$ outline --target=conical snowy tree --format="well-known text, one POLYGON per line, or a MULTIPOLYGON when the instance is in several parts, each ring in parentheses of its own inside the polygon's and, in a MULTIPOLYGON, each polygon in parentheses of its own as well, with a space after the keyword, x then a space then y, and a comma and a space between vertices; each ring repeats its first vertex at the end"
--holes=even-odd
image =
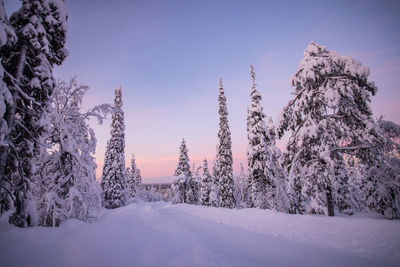
POLYGON ((208 168, 208 164, 207 159, 204 159, 203 164, 203 173, 201 181, 201 185, 200 192, 201 190, 200 199, 200 203, 201 205, 210 206, 210 197, 212 182, 212 178, 209 172, 208 168))
POLYGON ((135 185, 137 194, 137 198, 142 199, 143 199, 143 186, 142 181, 141 170, 138 168, 137 167, 135 174, 134 179, 135 177, 135 185))
POLYGON ((219 205, 219 190, 218 171, 218 163, 216 159, 213 161, 213 165, 212 169, 213 173, 211 181, 210 198, 210 206, 214 207, 218 207, 219 205))
POLYGON ((266 208, 271 209, 275 207, 274 200, 274 196, 275 186, 273 182, 272 174, 267 165, 267 161, 271 161, 272 156, 270 150, 267 146, 265 121, 264 123, 265 116, 261 103, 261 96, 256 88, 254 68, 251 64, 250 68, 251 70, 252 85, 251 92, 251 107, 248 109, 247 124, 248 133, 247 133, 249 145, 247 153, 248 159, 249 176, 251 183, 251 201, 252 207, 256 207, 266 209, 266 208))
POLYGON ((115 89, 114 112, 112 116, 111 133, 111 137, 106 151, 105 162, 109 166, 104 166, 105 173, 103 173, 101 184, 103 191, 103 207, 110 209, 117 208, 125 205, 129 195, 127 186, 126 175, 124 149, 125 151, 125 136, 124 113, 122 110, 122 92, 121 85, 115 89))
POLYGON ((59 82, 56 86, 51 98, 52 102, 52 112, 50 113, 51 125, 50 131, 46 137, 47 144, 51 144, 52 148, 50 153, 43 149, 40 158, 36 159, 38 179, 34 179, 43 186, 43 193, 40 197, 38 205, 40 224, 44 226, 57 226, 67 219, 73 218, 88 222, 95 222, 102 214, 101 191, 95 177, 96 164, 93 156, 96 146, 96 140, 93 129, 89 128, 87 120, 90 117, 96 117, 100 124, 112 108, 108 105, 97 106, 85 113, 80 112, 83 97, 87 90, 87 86, 78 84, 74 78, 69 83, 59 82))
POLYGON ((187 197, 186 195, 188 191, 188 182, 191 178, 192 174, 190 168, 189 162, 188 151, 186 145, 185 140, 183 139, 179 149, 179 159, 177 167, 175 171, 173 180, 171 188, 172 188, 173 200, 171 201, 175 204, 180 203, 187 203, 187 197))
MULTIPOLYGON (((8 41, 0 49, 3 73, 2 80, 10 91, 13 100, 8 98, 2 118, 2 133, 7 146, 0 146, 0 186, 4 189, 3 185, 6 181, 13 186, 15 212, 10 217, 10 223, 20 227, 37 224, 36 208, 32 196, 33 159, 37 157, 42 145, 40 141, 42 135, 48 126, 48 121, 47 117, 51 95, 55 84, 52 74, 52 69, 55 64, 60 65, 67 55, 64 45, 66 40, 67 14, 64 1, 60 0, 34 0, 22 2, 22 7, 10 17, 9 24, 5 15, 2 0, 0 14, 2 22, 1 32, 5 31, 8 41), (9 37, 18 37, 13 43, 9 37), (10 31, 10 25, 14 31, 15 35, 10 31), (3 129, 6 124, 8 129, 3 129)), ((1 34, 2 44, 5 36, 1 34)))
POLYGON ((240 167, 240 171, 239 175, 237 179, 238 183, 238 195, 237 193, 238 199, 238 206, 244 208, 246 208, 248 205, 249 185, 249 178, 245 175, 244 170, 243 164, 241 162, 240 167))
POLYGON ((372 112, 369 106, 370 97, 375 95, 377 89, 373 83, 368 81, 369 69, 349 57, 342 56, 311 41, 304 53, 304 58, 301 62, 297 72, 291 79, 292 85, 296 87, 295 91, 296 97, 285 107, 280 124, 280 136, 286 131, 291 131, 292 135, 288 143, 285 163, 288 168, 289 180, 288 189, 291 194, 291 203, 292 211, 321 214, 334 215, 334 193, 346 186, 347 181, 336 176, 344 166, 340 162, 343 157, 343 153, 355 153, 359 159, 358 163, 360 167, 364 168, 364 176, 368 183, 366 189, 368 207, 389 217, 398 213, 398 208, 392 208, 398 196, 386 192, 394 189, 389 187, 382 189, 381 185, 389 184, 384 180, 389 179, 390 171, 381 153, 382 139, 372 118, 372 112))
POLYGON ((142 195, 142 187, 140 170, 137 167, 135 161, 134 155, 132 154, 131 162, 131 166, 127 170, 127 179, 128 189, 130 196, 139 199, 141 199, 142 195))
POLYGON ((233 174, 233 170, 232 166, 233 162, 231 146, 231 134, 229 129, 228 120, 228 114, 226 100, 222 83, 222 79, 220 79, 219 94, 218 100, 219 106, 219 130, 218 135, 217 156, 217 177, 219 185, 218 191, 219 197, 219 203, 220 207, 231 208, 235 208, 234 187, 233 174))

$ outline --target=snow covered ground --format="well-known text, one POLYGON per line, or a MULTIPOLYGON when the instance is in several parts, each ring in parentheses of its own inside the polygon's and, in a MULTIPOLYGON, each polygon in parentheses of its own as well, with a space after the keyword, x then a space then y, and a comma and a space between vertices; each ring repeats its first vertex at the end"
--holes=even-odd
POLYGON ((113 210, 106 210, 100 221, 91 225, 75 220, 69 220, 58 228, 48 228, 38 227, 27 229, 14 228, 7 223, 4 216, 0 218, 0 266, 97 266, 247 266, 393 266, 400 265, 400 222, 368 217, 330 217, 301 215, 290 215, 271 211, 255 209, 232 209, 214 208, 182 204, 174 205, 163 202, 154 203, 132 203, 125 207, 113 210))

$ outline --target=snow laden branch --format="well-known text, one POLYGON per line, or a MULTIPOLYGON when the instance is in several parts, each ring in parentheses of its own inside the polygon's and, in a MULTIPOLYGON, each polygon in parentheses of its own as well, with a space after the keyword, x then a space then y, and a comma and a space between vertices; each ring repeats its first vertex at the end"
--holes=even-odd
POLYGON ((335 147, 330 150, 333 152, 339 151, 342 152, 352 152, 363 149, 371 149, 379 146, 378 144, 372 145, 372 144, 370 145, 363 145, 355 146, 339 147, 335 147))

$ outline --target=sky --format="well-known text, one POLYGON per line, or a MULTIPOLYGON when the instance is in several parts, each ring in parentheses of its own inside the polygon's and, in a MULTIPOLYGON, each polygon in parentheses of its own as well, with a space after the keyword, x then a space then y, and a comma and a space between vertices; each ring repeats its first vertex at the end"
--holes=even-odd
MULTIPOLYGON (((263 99, 264 112, 276 122, 283 108, 293 96, 289 79, 296 71, 307 45, 312 41, 355 59, 371 69, 370 80, 375 82, 378 87, 378 94, 372 98, 371 105, 375 117, 381 116, 400 124, 400 90, 399 86, 400 64, 400 1, 260 1, 188 0, 184 1, 86 0, 66 0, 69 15, 66 47, 69 51, 69 55, 62 65, 54 68, 54 76, 59 79, 67 80, 76 75, 78 82, 91 86, 84 100, 83 110, 104 103, 113 103, 115 87, 122 85, 126 132, 125 158, 128 167, 133 152, 145 183, 168 181, 168 177, 172 176, 178 160, 178 149, 182 139, 186 140, 191 162, 200 167, 205 156, 211 162, 216 152, 218 125, 218 85, 220 76, 223 80, 228 107, 234 162, 234 173, 238 173, 240 163, 247 167, 246 152, 246 118, 251 86, 249 65, 254 64, 256 73, 256 82, 263 99)), ((99 127, 94 120, 89 123, 95 129, 98 142, 95 157, 98 165, 97 176, 101 176, 106 143, 110 136, 110 118, 99 127)), ((21 2, 17 0, 4 0, 8 14, 19 8, 21 2)), ((277 143, 284 150, 284 140, 277 143)))

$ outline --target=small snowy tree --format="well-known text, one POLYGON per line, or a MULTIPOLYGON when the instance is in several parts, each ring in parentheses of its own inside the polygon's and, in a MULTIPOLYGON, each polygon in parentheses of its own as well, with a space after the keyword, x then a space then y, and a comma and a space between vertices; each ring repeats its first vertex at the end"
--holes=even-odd
POLYGON ((83 96, 89 88, 84 85, 77 84, 76 79, 71 79, 69 83, 59 82, 56 86, 51 98, 52 107, 50 115, 51 127, 47 137, 47 144, 51 144, 51 149, 49 153, 45 150, 41 150, 41 157, 36 159, 37 171, 36 176, 40 176, 35 181, 40 183, 43 193, 40 197, 38 205, 40 224, 44 226, 57 226, 66 219, 73 218, 88 222, 94 222, 100 217, 102 208, 101 201, 101 190, 95 178, 95 170, 96 166, 93 155, 96 147, 96 140, 94 132, 88 125, 88 117, 96 117, 101 124, 105 116, 112 108, 107 105, 100 105, 82 114, 80 110, 83 96))
POLYGON ((219 130, 218 134, 217 159, 217 177, 219 184, 218 190, 219 198, 219 203, 220 207, 233 208, 235 207, 234 191, 233 170, 232 165, 233 163, 231 145, 231 134, 229 129, 228 120, 228 114, 226 100, 222 83, 222 79, 220 79, 219 94, 218 100, 219 104, 219 130))
POLYGON ((210 197, 210 206, 214 207, 218 207, 219 205, 219 189, 218 170, 218 163, 216 159, 213 162, 213 173, 211 182, 210 197))
POLYGON ((103 174, 101 184, 103 191, 103 204, 105 208, 111 209, 120 207, 125 205, 129 195, 127 187, 124 150, 125 150, 125 136, 124 113, 122 109, 122 92, 121 85, 115 89, 114 111, 112 116, 111 133, 111 138, 108 144, 105 157, 105 165, 103 169, 103 174))
POLYGON ((198 172, 199 170, 198 168, 196 171, 195 165, 193 162, 193 170, 192 172, 193 176, 191 176, 187 179, 186 194, 186 203, 191 204, 198 204, 199 198, 199 185, 198 181, 200 180, 200 176, 198 172))
POLYGON ((139 199, 143 198, 142 197, 142 186, 140 170, 137 167, 135 161, 134 155, 132 154, 131 162, 131 166, 127 170, 127 179, 128 189, 130 196, 139 199))
POLYGON ((270 163, 275 164, 271 162, 273 156, 270 149, 267 145, 267 134, 264 120, 265 116, 260 102, 262 98, 260 94, 256 88, 254 68, 252 64, 250 67, 251 71, 252 84, 251 93, 251 106, 248 110, 247 123, 248 132, 247 133, 249 143, 247 152, 248 158, 249 175, 251 183, 251 206, 265 209, 268 208, 270 209, 275 208, 274 200, 275 188, 273 181, 273 170, 269 169, 267 164, 270 163))
POLYGON ((52 66, 61 64, 68 54, 64 48, 66 38, 67 14, 64 1, 60 0, 34 0, 22 2, 22 7, 10 17, 9 24, 5 15, 2 0, 0 13, 2 26, 0 30, 2 44, 5 39, 4 31, 7 37, 6 45, 1 47, 1 67, 3 75, 2 80, 10 91, 13 101, 7 98, 1 131, 4 135, 4 141, 7 145, 0 146, 0 186, 6 181, 12 185, 15 211, 9 219, 11 223, 19 227, 26 227, 37 223, 36 209, 32 195, 33 159, 37 157, 42 145, 40 140, 48 125, 47 115, 49 107, 50 99, 55 83, 52 73, 52 66), (15 42, 11 41, 14 36, 18 37, 15 42), (15 35, 11 32, 11 26, 14 31, 15 35))
POLYGON ((172 202, 175 204, 180 203, 187 203, 188 182, 192 175, 190 168, 189 162, 188 151, 186 145, 185 140, 183 139, 179 149, 179 159, 177 167, 174 174, 172 185, 172 190, 173 198, 172 202))
POLYGON ((141 172, 139 168, 137 168, 134 177, 135 181, 135 185, 137 196, 137 198, 142 199, 143 199, 143 188, 141 172))
POLYGON ((204 159, 203 164, 203 173, 201 181, 201 185, 200 192, 201 192, 200 197, 200 203, 201 205, 210 206, 210 197, 212 182, 212 178, 209 172, 208 168, 208 164, 207 159, 204 159))
POLYGON ((239 175, 237 179, 238 185, 237 202, 239 207, 245 208, 248 207, 249 184, 249 178, 245 175, 244 170, 243 164, 241 162, 240 167, 240 171, 239 175))

